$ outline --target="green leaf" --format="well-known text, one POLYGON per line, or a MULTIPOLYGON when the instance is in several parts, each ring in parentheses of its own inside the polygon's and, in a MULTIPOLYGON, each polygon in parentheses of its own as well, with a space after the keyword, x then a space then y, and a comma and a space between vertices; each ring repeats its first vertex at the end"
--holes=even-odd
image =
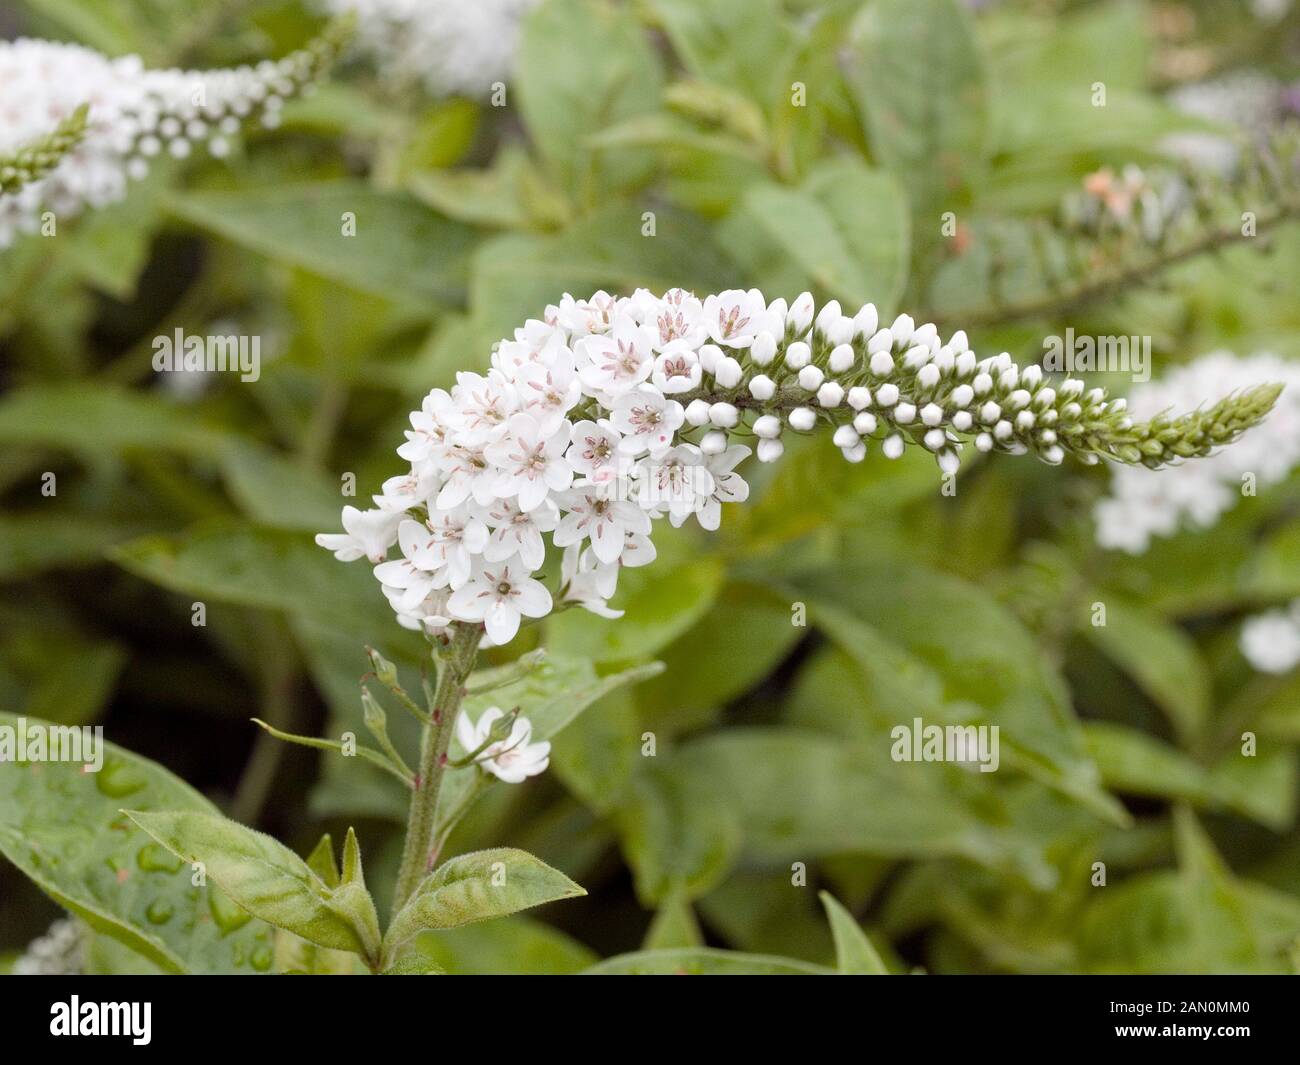
POLYGON ((683 892, 673 892, 658 908, 645 937, 642 950, 649 951, 698 948, 704 946, 704 940, 688 897, 683 892))
POLYGON ((231 494, 251 519, 264 525, 313 533, 327 531, 338 524, 345 500, 336 485, 272 450, 241 440, 224 449, 221 456, 222 475, 231 494))
MULTIPOLYGON (((474 722, 487 707, 520 708, 521 716, 528 718, 533 727, 533 741, 552 739, 562 731, 589 706, 622 687, 639 683, 662 672, 663 664, 655 662, 633 667, 603 676, 598 676, 590 661, 558 653, 548 656, 542 664, 517 681, 465 698, 461 708, 474 722)), ((479 674, 472 674, 468 683, 472 689, 479 674)))
POLYGON ((1203 730, 1210 707, 1210 684, 1208 672, 1194 641, 1178 628, 1165 622, 1158 614, 1099 594, 1097 600, 1105 603, 1105 625, 1080 624, 1078 630, 1132 678, 1165 713, 1184 745, 1195 743, 1203 730))
POLYGON ((475 975, 562 975, 576 973, 595 963, 597 957, 583 944, 545 923, 522 916, 514 916, 416 936, 399 960, 405 963, 419 962, 452 974, 475 975))
POLYGON ((880 0, 864 6, 850 32, 848 73, 874 156, 898 177, 911 194, 915 217, 926 219, 927 232, 936 231, 938 214, 969 182, 989 152, 989 91, 984 60, 974 37, 969 14, 954 0, 880 0))
POLYGON ((694 626, 659 652, 666 667, 660 675, 640 685, 634 693, 638 709, 645 715, 647 725, 658 731, 676 732, 708 719, 708 715, 761 683, 776 668, 806 630, 796 627, 790 600, 764 586, 733 581, 724 586, 713 606, 694 626), (727 663, 726 669, 718 669, 718 663, 727 663))
POLYGON ((710 783, 700 774, 677 772, 659 764, 658 756, 634 776, 617 813, 622 849, 633 870, 637 894, 643 905, 654 906, 673 896, 693 899, 708 892, 722 880, 739 855, 741 840, 739 817, 734 810, 716 802, 710 783))
POLYGON ((334 892, 297 855, 271 837, 215 814, 191 812, 162 812, 126 811, 127 815, 148 834, 187 863, 201 863, 206 873, 239 907, 277 927, 285 929, 319 946, 365 954, 367 945, 361 931, 331 903, 334 892))
POLYGON ((586 970, 587 975, 832 975, 835 970, 792 959, 706 948, 641 951, 612 957, 586 970))
POLYGON ((631 116, 658 109, 661 77, 658 60, 630 9, 601 0, 552 0, 534 10, 525 21, 516 65, 515 86, 522 114, 533 141, 564 187, 595 204, 601 193, 633 185, 646 178, 654 164, 653 154, 638 150, 593 151, 587 144, 588 136, 631 116))
POLYGON ((393 625, 390 612, 366 566, 342 565, 304 533, 252 527, 237 521, 216 519, 196 524, 178 536, 150 536, 115 547, 108 553, 111 559, 135 575, 182 594, 258 608, 301 612, 320 617, 347 618, 359 633, 383 635, 393 625))
POLYGON ((1087 722, 1084 727, 1087 744, 1108 788, 1129 794, 1181 800, 1212 811, 1232 810, 1278 831, 1288 828, 1294 819, 1296 795, 1295 764, 1290 751, 1285 748, 1261 751, 1251 758, 1232 752, 1210 770, 1159 740, 1127 726, 1103 722, 1087 722))
POLYGON ((1082 966, 1086 972, 1127 974, 1280 973, 1290 969, 1286 952, 1300 932, 1300 901, 1233 877, 1191 815, 1180 810, 1176 819, 1180 870, 1152 872, 1100 890, 1084 915, 1078 935, 1082 966))
MULTIPOLYGON (((204 973, 269 972, 273 965, 271 929, 235 906, 214 884, 194 886, 189 868, 157 846, 119 811, 125 801, 141 809, 178 808, 214 817, 216 809, 196 791, 157 764, 105 742, 105 761, 99 773, 86 773, 78 762, 0 763, 0 851, 49 896, 98 931, 117 940, 167 971, 204 973)), ((17 718, 0 712, 0 722, 8 729, 17 728, 17 718)))
POLYGON ((626 613, 614 622, 580 609, 572 609, 548 619, 546 644, 558 653, 605 662, 633 660, 653 655, 696 623, 710 608, 723 584, 724 566, 717 558, 701 557, 680 564, 625 570, 612 606, 626 613))
POLYGON ((887 975, 888 971, 875 949, 850 913, 828 891, 820 891, 819 896, 825 908, 835 942, 837 969, 843 975, 887 975))
POLYGON ((585 895, 585 891, 567 877, 526 852, 508 848, 497 848, 459 856, 446 862, 423 880, 412 896, 392 920, 384 939, 384 956, 389 959, 396 958, 410 939, 424 931, 454 928, 479 921, 505 916, 553 901, 585 895))
POLYGON ((226 437, 223 430, 207 426, 191 411, 152 395, 128 391, 108 384, 36 385, 13 392, 0 403, 0 443, 12 446, 42 446, 71 451, 88 460, 101 459, 106 451, 111 453, 147 450, 196 455, 211 454, 221 447, 226 437))
POLYGON ((897 724, 917 716, 939 725, 951 719, 999 726, 1001 755, 1023 771, 1120 824, 1128 823, 1124 809, 1102 790, 1095 765, 1089 759, 1061 677, 1044 660, 1035 641, 1012 614, 981 588, 949 575, 896 563, 829 567, 795 577, 790 599, 809 600, 809 620, 821 627, 853 656, 870 682, 875 697, 888 700, 897 724))
POLYGON ((846 160, 825 164, 816 171, 802 189, 793 189, 770 182, 749 187, 741 204, 752 225, 761 228, 780 247, 786 257, 801 265, 812 285, 854 308, 874 301, 887 316, 901 293, 906 277, 909 227, 906 202, 899 184, 888 174, 871 170, 855 162, 846 160))
POLYGON ((197 192, 174 196, 169 205, 176 215, 246 248, 362 290, 422 304, 458 300, 463 296, 466 256, 472 243, 472 230, 443 218, 408 195, 378 191, 358 182, 326 182, 227 192, 197 192), (355 235, 343 235, 347 213, 355 218, 355 235))
POLYGON ((41 510, 12 511, 0 517, 0 580, 24 579, 49 569, 81 566, 101 561, 106 548, 146 532, 149 528, 143 521, 117 520, 101 513, 83 513, 62 508, 50 508, 41 510))

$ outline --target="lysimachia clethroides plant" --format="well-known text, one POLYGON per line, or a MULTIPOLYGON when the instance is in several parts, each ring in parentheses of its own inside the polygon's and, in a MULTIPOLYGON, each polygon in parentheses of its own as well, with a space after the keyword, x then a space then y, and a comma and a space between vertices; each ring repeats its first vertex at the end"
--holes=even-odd
MULTIPOLYGON (((677 289, 660 296, 641 290, 628 297, 564 298, 495 347, 487 372, 462 372, 453 388, 429 392, 397 452, 409 468, 385 483, 371 510, 343 509, 343 531, 316 537, 342 561, 368 561, 401 625, 424 634, 432 668, 417 699, 382 653, 369 651, 373 680, 384 700, 419 721, 419 752, 399 751, 379 698, 363 688, 364 719, 375 746, 270 732, 283 739, 356 756, 401 780, 410 800, 404 843, 386 922, 367 887, 357 836, 349 829, 339 863, 327 836, 306 861, 276 840, 233 822, 173 778, 148 779, 132 756, 116 752, 97 787, 153 840, 135 863, 143 870, 169 869, 211 886, 207 904, 186 893, 193 932, 164 936, 167 919, 108 879, 80 902, 36 849, 10 856, 87 922, 169 969, 186 969, 186 952, 206 949, 209 927, 233 966, 313 972, 433 972, 419 936, 584 893, 568 877, 523 851, 503 848, 444 856, 452 833, 486 788, 518 784, 547 770, 551 736, 603 694, 656 673, 656 663, 600 677, 588 663, 563 662, 536 648, 502 665, 476 668, 481 649, 515 642, 522 627, 561 609, 582 608, 619 624, 613 599, 621 569, 652 564, 656 520, 718 529, 724 504, 747 499, 744 460, 778 461, 788 434, 823 433, 849 462, 899 458, 909 445, 932 453, 943 476, 956 475, 964 453, 1032 454, 1050 465, 1074 458, 1158 467, 1211 454, 1267 416, 1279 386, 1253 386, 1195 410, 1134 421, 1119 400, 1075 380, 1048 381, 1037 366, 1019 367, 1005 354, 980 358, 961 331, 947 337, 903 314, 886 324, 870 304, 847 314, 834 300, 817 309, 810 294, 770 302, 756 289, 702 297, 677 289)), ((854 922, 827 901, 837 945, 854 922)), ((40 779, 23 777, 16 786, 40 788, 40 779)))

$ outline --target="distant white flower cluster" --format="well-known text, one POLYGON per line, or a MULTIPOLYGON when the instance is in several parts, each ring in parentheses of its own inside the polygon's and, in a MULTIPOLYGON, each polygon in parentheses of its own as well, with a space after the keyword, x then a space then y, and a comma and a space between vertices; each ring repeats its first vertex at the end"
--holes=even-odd
POLYGON ((62 918, 52 923, 46 933, 31 942, 14 964, 12 975, 76 975, 84 972, 85 960, 86 934, 83 924, 72 918, 62 918))
POLYGON ((1236 130, 1237 139, 1212 132, 1183 132, 1165 137, 1160 144, 1164 150, 1201 168, 1225 172, 1233 168, 1241 156, 1242 134, 1261 139, 1284 117, 1286 106, 1286 92, 1283 83, 1259 71, 1241 69, 1206 81, 1180 86, 1169 93, 1169 102, 1177 111, 1236 130))
POLYGON ((327 9, 337 14, 355 12, 357 19, 356 47, 371 59, 384 80, 399 84, 417 84, 434 97, 461 95, 472 97, 487 97, 495 83, 508 81, 512 72, 523 18, 540 0, 323 0, 327 9))
POLYGON ((1103 546, 1137 554, 1146 551, 1153 537, 1172 536, 1186 525, 1210 527, 1242 497, 1243 479, 1252 474, 1257 489, 1283 481, 1300 462, 1300 364, 1265 352, 1244 359, 1224 351, 1208 354, 1158 380, 1137 386, 1128 396, 1131 416, 1146 419, 1173 408, 1191 408, 1266 381, 1285 385, 1269 418, 1230 448, 1223 448, 1208 457, 1157 472, 1140 466, 1113 467, 1110 494, 1096 506, 1097 540, 1103 546))
POLYGON ((1240 639, 1242 653, 1254 668, 1261 672, 1277 674, 1288 672, 1300 664, 1300 598, 1290 604, 1289 608, 1273 610, 1248 619, 1243 626, 1240 639))
POLYGON ((180 159, 189 155, 195 144, 205 144, 213 156, 223 156, 244 121, 255 118, 267 127, 278 125, 282 101, 297 92, 319 66, 318 52, 306 50, 252 67, 208 71, 146 70, 137 56, 112 59, 84 46, 26 38, 0 42, 0 156, 44 135, 84 104, 90 105, 86 136, 47 176, 11 194, 0 195, 0 249, 9 245, 19 233, 36 231, 42 211, 52 211, 58 218, 74 216, 86 208, 98 208, 125 198, 130 179, 140 179, 147 173, 150 159, 164 153, 180 159))
MULTIPOLYGON (((486 374, 461 372, 452 390, 435 389, 426 397, 397 453, 411 464, 409 472, 386 482, 373 510, 343 509, 343 534, 320 534, 316 541, 346 562, 367 557, 402 625, 437 633, 453 621, 482 622, 492 643, 512 640, 524 618, 542 618, 554 609, 553 593, 536 575, 547 561, 547 541, 562 554, 555 595, 607 617, 621 568, 643 566, 655 559, 651 523, 659 519, 717 529, 723 503, 747 499, 749 487, 735 468, 755 447, 759 461, 775 461, 783 453, 782 433, 826 426, 847 461, 861 462, 873 437, 887 458, 899 458, 909 441, 931 452, 944 472, 955 473, 964 436, 980 451, 1033 452, 1054 465, 1065 457, 1058 434, 1092 440, 1108 426, 1129 427, 1123 403, 1070 378, 1051 388, 1037 365, 1021 369, 1005 354, 979 360, 960 330, 944 344, 933 324, 917 326, 906 314, 883 326, 873 304, 848 317, 834 300, 817 312, 808 292, 789 305, 754 290, 728 290, 702 300, 682 290, 617 298, 601 292, 581 301, 568 295, 498 345, 486 374), (402 558, 385 560, 395 542, 402 558)), ((1094 462, 1097 455, 1079 446, 1080 457, 1094 462)))

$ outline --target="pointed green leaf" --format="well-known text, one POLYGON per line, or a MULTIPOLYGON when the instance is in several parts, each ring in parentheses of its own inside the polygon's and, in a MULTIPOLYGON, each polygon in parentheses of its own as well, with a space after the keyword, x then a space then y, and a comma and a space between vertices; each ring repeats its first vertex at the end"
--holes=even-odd
POLYGON ((888 971, 878 954, 852 915, 828 891, 820 891, 819 896, 827 913, 835 943, 837 967, 840 973, 846 975, 887 975, 888 971))
MULTIPOLYGON (((81 764, 66 762, 18 763, 0 762, 0 851, 60 905, 77 915, 98 932, 114 938, 168 972, 260 974, 272 970, 272 929, 235 906, 215 883, 193 885, 191 869, 149 839, 119 811, 124 802, 141 809, 188 810, 215 817, 215 806, 158 764, 105 742, 105 761, 99 772, 83 772, 81 764)), ((0 712, 0 724, 15 729, 19 719, 0 712)))
POLYGON ((384 957, 394 960, 409 940, 422 931, 452 928, 491 918, 504 916, 552 901, 585 895, 585 891, 567 877, 526 852, 507 847, 470 853, 451 859, 425 878, 411 898, 393 919, 384 940, 384 957))
POLYGON ((127 815, 153 838, 184 861, 202 864, 205 872, 238 906, 271 924, 284 928, 311 942, 329 948, 364 953, 365 943, 353 923, 330 906, 331 889, 295 854, 273 838, 218 815, 187 812, 148 812, 127 810, 127 815))

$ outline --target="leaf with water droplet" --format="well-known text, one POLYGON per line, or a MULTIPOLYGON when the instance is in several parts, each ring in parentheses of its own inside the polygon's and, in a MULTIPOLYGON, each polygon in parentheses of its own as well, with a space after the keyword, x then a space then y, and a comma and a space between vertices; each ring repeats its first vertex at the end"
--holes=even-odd
MULTIPOLYGON (((106 742, 106 759, 99 773, 84 772, 81 764, 50 762, 28 765, 0 762, 0 851, 57 903, 81 917, 98 932, 115 939, 167 971, 203 973, 260 973, 253 960, 257 947, 269 942, 267 926, 225 900, 217 901, 212 886, 194 885, 192 869, 155 843, 119 812, 124 804, 142 810, 187 810, 215 814, 215 808, 201 794, 157 764, 106 742), (168 905, 172 911, 165 922, 160 918, 168 905)), ((17 718, 0 712, 0 726, 16 726, 17 718)))

